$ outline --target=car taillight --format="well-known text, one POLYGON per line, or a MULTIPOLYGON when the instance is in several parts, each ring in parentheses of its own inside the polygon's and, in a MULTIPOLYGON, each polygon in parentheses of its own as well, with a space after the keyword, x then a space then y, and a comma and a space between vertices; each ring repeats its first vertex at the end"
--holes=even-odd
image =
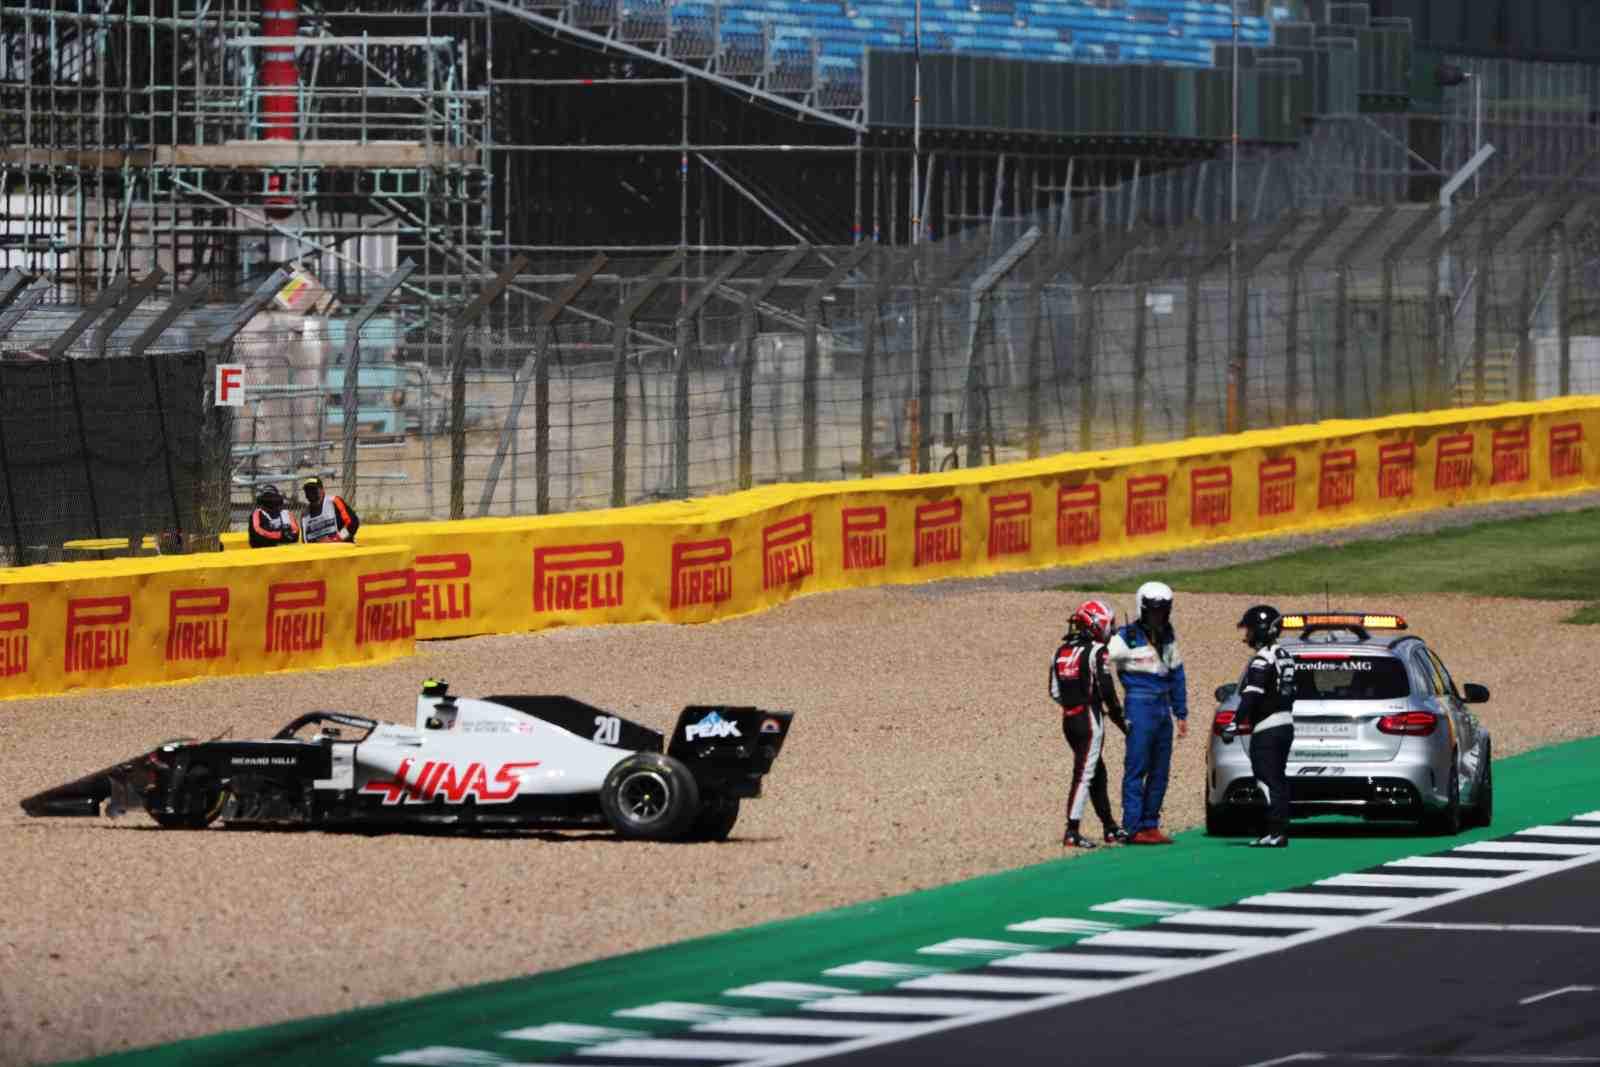
POLYGON ((1252 725, 1247 721, 1239 719, 1236 711, 1218 711, 1213 721, 1213 735, 1220 737, 1251 733, 1252 725), (1237 720, 1237 730, 1229 732, 1224 729, 1233 726, 1237 720))
POLYGON ((1377 723, 1378 730, 1382 733, 1394 735, 1425 736, 1433 733, 1437 727, 1437 719, 1431 712, 1413 711, 1383 716, 1377 723))

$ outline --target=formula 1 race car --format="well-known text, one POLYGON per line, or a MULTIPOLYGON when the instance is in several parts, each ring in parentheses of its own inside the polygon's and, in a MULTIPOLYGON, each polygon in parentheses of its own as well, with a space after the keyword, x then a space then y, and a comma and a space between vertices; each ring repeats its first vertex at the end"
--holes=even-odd
POLYGON ((296 718, 269 740, 173 740, 128 761, 24 799, 21 808, 31 816, 94 816, 143 807, 162 828, 201 829, 220 819, 229 826, 302 826, 323 829, 353 828, 570 829, 609 827, 624 837, 657 840, 723 840, 732 831, 743 798, 760 796, 763 781, 789 732, 792 713, 748 707, 685 706, 668 744, 659 732, 566 696, 453 697, 444 682, 428 681, 417 701, 415 727, 318 710, 296 718), (345 729, 362 733, 347 740, 345 729))

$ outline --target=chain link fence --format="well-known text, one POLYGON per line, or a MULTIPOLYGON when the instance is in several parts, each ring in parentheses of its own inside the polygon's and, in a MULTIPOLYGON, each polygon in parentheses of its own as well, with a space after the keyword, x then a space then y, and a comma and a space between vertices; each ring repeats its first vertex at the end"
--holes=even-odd
MULTIPOLYGON (((188 313, 125 369, 144 310, 97 343, 93 333, 57 352, 65 310, 34 307, 18 322, 0 307, 0 394, 7 449, 56 447, 63 457, 140 457, 141 498, 162 498, 148 464, 162 449, 122 442, 135 416, 120 409, 22 418, 42 394, 10 373, 46 373, 56 396, 73 375, 145 375, 162 360, 245 365, 246 404, 214 417, 202 378, 157 377, 172 454, 206 469, 168 483, 193 496, 201 484, 231 486, 231 525, 241 528, 256 487, 319 475, 373 521, 563 512, 730 492, 755 485, 949 469, 1323 419, 1367 417, 1475 403, 1600 391, 1600 262, 1588 193, 1574 171, 1538 196, 1503 195, 1512 178, 1465 205, 1346 206, 1244 226, 1110 227, 1063 240, 1016 227, 906 248, 865 245, 714 255, 583 257, 511 266, 459 317, 418 320, 376 298, 358 317, 309 317, 248 307, 188 313), (213 425, 228 447, 206 451, 201 429, 179 444, 176 427, 213 425)), ((60 520, 9 539, 47 552, 53 538, 103 533, 82 510, 40 503, 50 480, 33 480, 7 520, 42 509, 60 520)), ((170 524, 127 506, 114 531, 206 526, 179 501, 170 524)))

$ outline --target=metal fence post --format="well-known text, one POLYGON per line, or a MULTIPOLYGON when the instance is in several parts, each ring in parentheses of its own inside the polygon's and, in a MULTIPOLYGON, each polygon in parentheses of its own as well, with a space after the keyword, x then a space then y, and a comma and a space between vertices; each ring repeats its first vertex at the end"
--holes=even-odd
POLYGON ((49 285, 45 283, 33 284, 29 283, 12 294, 12 298, 0 311, 0 338, 4 338, 28 312, 32 307, 41 301, 49 289, 49 285))
POLYGON ((1143 235, 1119 231, 1102 235, 1102 244, 1089 264, 1075 272, 1085 295, 1084 340, 1078 351, 1076 369, 1079 379, 1079 451, 1088 451, 1094 447, 1094 424, 1097 412, 1097 395, 1093 380, 1095 372, 1094 348, 1098 340, 1098 310, 1095 290, 1111 276, 1127 254, 1143 239, 1143 235))
POLYGON ((491 461, 478 509, 479 517, 488 514, 507 453, 513 449, 521 412, 524 406, 530 378, 534 381, 535 399, 535 466, 536 488, 535 510, 537 514, 547 513, 549 508, 549 376, 548 353, 554 322, 562 312, 586 287, 607 261, 606 254, 598 253, 567 282, 554 298, 541 307, 536 317, 534 352, 525 360, 517 377, 510 406, 495 454, 491 461))
POLYGON ((1291 212, 1274 224, 1259 244, 1238 257, 1236 270, 1238 307, 1236 312, 1235 347, 1234 357, 1236 372, 1233 379, 1235 394, 1235 425, 1240 430, 1250 429, 1248 392, 1249 370, 1249 306, 1250 288, 1254 273, 1263 261, 1277 249, 1303 221, 1303 217, 1291 212))
POLYGON ((673 449, 675 494, 681 498, 689 497, 690 405, 689 388, 690 384, 689 339, 694 321, 705 304, 749 258, 747 253, 737 252, 723 261, 712 275, 681 307, 676 322, 676 349, 674 392, 674 434, 673 449))
MULTIPOLYGON (((1158 241, 1146 259, 1135 272, 1135 284, 1132 312, 1134 316, 1133 394, 1136 398, 1145 396, 1148 373, 1148 317, 1149 291, 1151 282, 1158 277, 1195 235, 1204 231, 1204 224, 1192 223, 1172 229, 1164 240, 1158 241)), ((1143 444, 1145 437, 1146 405, 1137 401, 1132 406, 1133 444, 1143 444)))
POLYGON ((360 333, 390 295, 404 283, 416 269, 414 262, 409 258, 378 283, 361 308, 347 323, 344 349, 342 356, 344 371, 341 402, 343 411, 341 485, 345 498, 353 503, 357 497, 357 426, 359 411, 358 384, 361 358, 360 333))
POLYGON ((979 337, 987 301, 995 286, 1031 253, 1041 238, 1042 232, 1038 226, 1033 226, 996 259, 972 284, 969 294, 969 314, 970 318, 964 406, 966 410, 967 467, 977 466, 981 461, 981 445, 980 434, 983 423, 979 410, 982 393, 982 365, 977 355, 979 337))
POLYGON ((874 244, 863 243, 841 251, 840 258, 827 275, 808 291, 804 300, 805 322, 805 345, 802 375, 802 479, 813 482, 817 477, 818 441, 818 379, 820 363, 820 344, 819 340, 821 305, 825 297, 858 267, 874 250, 874 244))
POLYGON ((1054 247, 1046 257, 1032 257, 1033 274, 1027 289, 1024 312, 1028 322, 1024 345, 1024 356, 1027 368, 1026 401, 1026 456, 1031 459, 1039 457, 1042 440, 1042 343, 1044 331, 1044 291, 1053 279, 1069 265, 1072 256, 1080 250, 1086 238, 1082 235, 1054 247))
POLYGON ((0 275, 0 312, 4 311, 11 303, 25 291, 30 280, 28 275, 15 268, 11 268, 4 275, 0 275))
POLYGON ((164 279, 166 272, 157 266, 142 280, 131 287, 123 298, 96 328, 93 344, 97 357, 104 357, 112 335, 140 304, 152 294, 164 279))
POLYGON ((48 350, 47 358, 54 359, 63 357, 71 346, 94 322, 117 304, 127 292, 130 284, 126 278, 116 281, 102 290, 97 299, 62 332, 48 350))
MULTIPOLYGON (((5 419, 0 414, 0 478, 4 478, 9 523, 11 527, 13 548, 11 563, 15 566, 25 565, 25 548, 20 529, 20 520, 16 509, 15 496, 4 429, 5 419)), ((13 268, 0 278, 0 312, 4 312, 15 300, 26 292, 30 279, 25 273, 13 268)))
POLYGON ((178 318, 191 307, 203 300, 209 291, 210 281, 201 280, 175 294, 168 304, 131 344, 128 355, 135 357, 142 356, 178 318))
POLYGON ((908 253, 897 263, 892 260, 893 252, 878 259, 878 275, 869 294, 865 313, 858 309, 863 331, 861 377, 860 452, 859 464, 861 477, 875 476, 877 465, 875 441, 876 350, 878 333, 884 304, 892 290, 905 282, 922 258, 926 258, 928 245, 908 253))
POLYGON ((614 360, 613 365, 613 449, 611 506, 618 507, 626 505, 627 441, 627 340, 632 321, 645 302, 680 264, 685 257, 685 252, 677 251, 660 261, 642 281, 640 288, 623 302, 613 323, 614 360))
POLYGON ((759 316, 759 305, 770 293, 810 252, 810 246, 802 244, 790 251, 762 277, 756 288, 746 295, 741 310, 739 389, 739 488, 748 490, 753 484, 753 434, 754 346, 759 316))
POLYGON ((922 323, 916 380, 914 385, 917 419, 914 431, 917 440, 915 471, 922 473, 928 472, 932 437, 933 345, 943 326, 942 295, 944 290, 953 286, 960 276, 988 250, 988 228, 984 227, 969 237, 966 245, 950 253, 943 270, 928 288, 932 295, 918 294, 927 314, 921 316, 922 323))
POLYGON ((452 393, 451 402, 451 518, 455 521, 464 517, 466 430, 466 335, 468 330, 528 264, 527 255, 519 255, 498 273, 468 304, 454 322, 452 339, 451 372, 452 393))
MULTIPOLYGON (((1378 213, 1349 241, 1339 249, 1334 263, 1335 277, 1335 332, 1333 365, 1334 387, 1334 417, 1349 418, 1348 393, 1348 280, 1352 262, 1356 254, 1365 248, 1370 240, 1388 229, 1390 222, 1398 210, 1397 206, 1391 205, 1378 213)), ((1433 215, 1425 209, 1408 232, 1414 237, 1433 215)), ((1320 404, 1312 416, 1320 418, 1323 414, 1320 404)))
POLYGON ((1329 212, 1317 228, 1291 255, 1287 265, 1288 277, 1288 316, 1286 330, 1285 375, 1285 422, 1289 425, 1296 424, 1300 418, 1300 387, 1299 346, 1301 292, 1304 268, 1311 255, 1325 243, 1347 219, 1351 209, 1342 204, 1329 212))

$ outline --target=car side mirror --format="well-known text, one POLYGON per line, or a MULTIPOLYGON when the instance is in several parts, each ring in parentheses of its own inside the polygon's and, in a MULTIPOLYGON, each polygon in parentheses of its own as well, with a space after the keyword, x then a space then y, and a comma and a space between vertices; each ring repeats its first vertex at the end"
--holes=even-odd
POLYGON ((1238 684, 1234 682, 1230 682, 1219 686, 1214 691, 1214 696, 1217 702, 1222 703, 1230 699, 1238 691, 1238 684))
POLYGON ((1463 687, 1464 695, 1463 699, 1465 703, 1487 703, 1490 698, 1490 692, 1488 688, 1480 684, 1466 683, 1463 687))

